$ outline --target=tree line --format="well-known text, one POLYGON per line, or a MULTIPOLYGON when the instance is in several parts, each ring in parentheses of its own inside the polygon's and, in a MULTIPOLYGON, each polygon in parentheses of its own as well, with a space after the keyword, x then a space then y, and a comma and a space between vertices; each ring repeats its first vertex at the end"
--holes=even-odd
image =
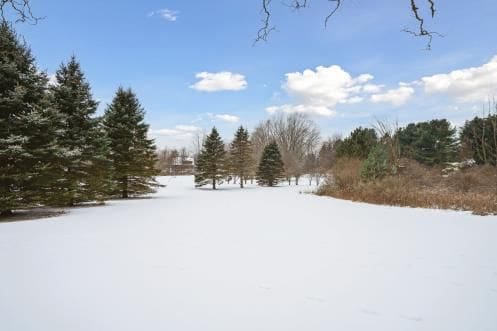
POLYGON ((231 143, 225 146, 216 128, 212 129, 211 133, 204 138, 201 149, 195 157, 195 183, 197 187, 211 184, 214 190, 217 184, 227 181, 239 182, 241 189, 248 180, 255 180, 261 185, 273 186, 286 179, 290 185, 292 178, 298 186, 299 179, 303 174, 312 172, 313 163, 308 162, 310 155, 314 155, 320 139, 319 131, 313 121, 303 114, 292 114, 288 115, 278 115, 260 123, 250 135, 247 129, 242 126, 237 130, 231 143))
POLYGON ((424 122, 410 123, 403 127, 379 122, 372 128, 359 127, 352 131, 345 139, 337 138, 327 141, 322 145, 320 153, 328 161, 325 168, 330 169, 337 158, 355 158, 364 161, 362 175, 364 179, 370 179, 374 180, 396 172, 400 166, 399 161, 403 159, 414 160, 425 166, 445 166, 453 163, 472 162, 477 165, 497 166, 497 105, 493 104, 481 117, 477 116, 470 120, 466 121, 462 127, 458 128, 454 126, 446 119, 436 119, 424 122))
POLYGON ((147 138, 148 126, 144 121, 145 112, 132 89, 118 88, 112 101, 107 107, 103 116, 96 117, 98 102, 93 98, 90 86, 75 55, 65 63, 61 64, 55 75, 55 81, 50 83, 45 73, 38 69, 30 49, 7 22, 0 24, 0 214, 9 215, 13 210, 43 205, 48 206, 70 206, 87 201, 101 201, 111 197, 127 197, 152 191, 157 184, 154 179, 155 173, 156 152, 153 140, 147 138))
POLYGON ((225 145, 215 128, 203 141, 202 148, 196 155, 195 182, 197 186, 211 184, 215 189, 216 183, 239 181, 241 188, 247 180, 256 180, 263 185, 275 185, 282 180, 293 181, 297 186, 304 173, 309 179, 309 185, 313 179, 319 185, 320 179, 328 175, 338 159, 349 158, 360 160, 362 164, 361 176, 366 180, 375 180, 390 174, 395 174, 402 166, 401 159, 413 160, 425 166, 445 166, 449 164, 471 160, 478 165, 497 165, 497 105, 493 105, 485 115, 468 120, 461 128, 454 127, 447 119, 436 119, 424 122, 410 123, 402 127, 380 121, 371 128, 357 127, 345 139, 338 135, 321 142, 319 131, 313 121, 303 114, 277 115, 260 123, 249 136, 247 129, 240 127, 229 145, 225 145), (267 170, 267 160, 276 160, 275 170, 267 170), (274 174, 274 179, 268 180, 268 174, 274 174), (261 171, 267 175, 264 180, 261 171))

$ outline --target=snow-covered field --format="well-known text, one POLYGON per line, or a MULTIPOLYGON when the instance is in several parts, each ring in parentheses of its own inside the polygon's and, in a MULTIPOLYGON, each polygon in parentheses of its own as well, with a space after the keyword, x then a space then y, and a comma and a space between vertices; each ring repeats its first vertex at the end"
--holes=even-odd
POLYGON ((242 190, 224 184, 219 191, 193 189, 191 177, 161 178, 168 186, 149 199, 109 202, 107 206, 75 209, 63 216, 26 222, 0 223, 0 331, 29 330, 172 330, 232 331, 291 330, 403 330, 463 331, 497 330, 497 218, 473 216, 467 213, 373 206, 298 193, 307 187, 249 188, 242 190))

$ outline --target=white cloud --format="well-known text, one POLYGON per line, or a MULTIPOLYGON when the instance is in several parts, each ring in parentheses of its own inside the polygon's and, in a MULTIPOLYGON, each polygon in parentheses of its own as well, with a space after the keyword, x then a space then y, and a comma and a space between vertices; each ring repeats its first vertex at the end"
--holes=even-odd
POLYGON ((314 69, 307 69, 302 72, 286 73, 286 81, 282 87, 292 97, 296 99, 295 104, 286 104, 278 106, 271 106, 265 110, 271 113, 278 112, 299 112, 322 116, 332 116, 336 114, 335 108, 339 104, 353 104, 362 102, 365 99, 363 95, 373 93, 382 89, 383 85, 376 85, 369 83, 375 77, 370 74, 362 74, 354 78, 347 72, 337 65, 333 65, 329 67, 319 66, 314 69))
POLYGON ((303 113, 311 115, 326 116, 326 117, 335 116, 336 112, 325 106, 316 105, 308 104, 310 105, 302 104, 297 105, 283 104, 285 105, 273 106, 267 107, 266 110, 269 114, 273 114, 278 112, 289 113, 303 113))
POLYGON ((334 65, 329 67, 325 67, 321 66, 317 67, 315 71, 308 69, 304 70, 302 73, 298 72, 290 73, 286 74, 287 80, 284 86, 288 93, 311 104, 321 104, 333 107, 339 103, 344 101, 352 94, 360 92, 361 84, 365 83, 374 77, 366 73, 354 79, 349 73, 345 71, 339 66, 334 65))
POLYGON ((225 122, 232 123, 236 123, 241 119, 237 116, 226 114, 217 114, 213 116, 215 117, 214 118, 225 122))
POLYGON ((497 91, 497 55, 487 63, 479 67, 473 67, 459 70, 455 70, 449 73, 423 77, 421 81, 424 86, 425 93, 445 93, 461 102, 474 102, 483 101, 495 95, 497 91))
POLYGON ((359 96, 354 96, 350 98, 346 100, 345 99, 345 103, 351 104, 355 104, 360 103, 364 100, 364 98, 359 96))
POLYGON ((173 128, 167 128, 150 130, 150 134, 153 136, 163 136, 177 138, 187 138, 192 137, 197 133, 203 132, 201 131, 203 130, 199 127, 188 125, 177 125, 173 128))
POLYGON ((400 106, 404 104, 413 96, 415 91, 412 87, 400 85, 398 88, 389 90, 384 93, 371 95, 370 101, 374 103, 389 103, 395 106, 400 106))
POLYGON ((215 73, 204 72, 198 73, 197 72, 196 77, 199 81, 189 87, 199 91, 213 92, 222 91, 237 91, 246 89, 247 85, 248 85, 244 75, 239 74, 226 71, 215 73))
POLYGON ((203 131, 202 128, 190 125, 177 125, 171 128, 154 129, 149 130, 149 136, 154 139, 156 144, 158 148, 162 148, 166 147, 173 148, 190 147, 197 134, 203 135, 203 131))
POLYGON ((170 22, 176 22, 179 14, 179 11, 171 10, 166 8, 151 12, 147 15, 150 17, 154 16, 158 16, 170 22))
POLYGON ((385 86, 383 85, 367 84, 363 86, 363 91, 366 93, 378 93, 382 91, 385 86))

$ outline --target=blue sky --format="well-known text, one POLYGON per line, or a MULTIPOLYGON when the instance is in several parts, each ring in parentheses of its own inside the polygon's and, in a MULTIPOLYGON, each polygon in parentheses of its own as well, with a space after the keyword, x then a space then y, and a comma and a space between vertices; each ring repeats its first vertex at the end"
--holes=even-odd
POLYGON ((340 133, 347 134, 353 127, 372 125, 376 119, 404 122, 446 117, 458 125, 480 111, 487 98, 497 94, 497 65, 496 2, 489 0, 474 1, 469 5, 462 1, 437 0, 437 19, 428 21, 429 28, 446 36, 434 39, 432 51, 423 51, 426 41, 399 31, 406 27, 416 28, 407 0, 346 1, 325 31, 323 21, 330 4, 323 0, 311 0, 311 7, 300 12, 294 12, 277 1, 272 2, 275 30, 267 43, 252 44, 260 24, 260 1, 213 0, 209 1, 73 1, 33 0, 34 14, 47 17, 37 25, 17 24, 17 28, 31 46, 40 68, 50 74, 74 53, 79 59, 91 84, 95 98, 101 101, 100 112, 104 109, 118 86, 133 87, 147 113, 147 119, 159 146, 190 146, 192 133, 202 129, 207 131, 215 124, 226 139, 230 139, 237 126, 243 124, 251 128, 274 112, 307 112, 320 127, 324 136, 340 133))

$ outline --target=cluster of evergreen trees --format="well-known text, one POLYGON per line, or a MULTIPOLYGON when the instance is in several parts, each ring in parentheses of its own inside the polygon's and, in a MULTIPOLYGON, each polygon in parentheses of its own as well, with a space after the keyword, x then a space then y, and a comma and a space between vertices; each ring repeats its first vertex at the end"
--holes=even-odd
POLYGON ((413 159, 423 164, 430 165, 441 164, 456 161, 458 153, 458 141, 456 135, 456 129, 445 119, 427 121, 426 122, 410 123, 407 126, 392 130, 395 132, 384 132, 380 136, 374 128, 364 128, 360 127, 354 130, 348 137, 335 143, 337 157, 351 157, 366 160, 371 153, 382 154, 382 152, 378 150, 377 145, 383 145, 386 149, 387 140, 395 140, 398 150, 397 157, 401 157, 413 159))
POLYGON ((41 205, 61 205, 70 206, 84 201, 103 200, 109 197, 120 195, 124 197, 149 192, 155 184, 153 179, 156 156, 153 141, 147 138, 148 125, 144 123, 144 111, 134 93, 129 89, 119 88, 113 100, 101 118, 95 116, 99 104, 93 98, 89 84, 84 75, 78 62, 74 56, 57 70, 54 84, 49 84, 46 74, 38 70, 30 50, 20 39, 8 23, 4 22, 0 26, 0 213, 6 215, 17 209, 41 205))
MULTIPOLYGON (((437 119, 425 122, 411 123, 404 127, 385 130, 383 123, 379 123, 379 128, 374 129, 358 127, 346 138, 323 144, 320 154, 333 158, 347 157, 363 160, 362 177, 369 180, 374 180, 396 171, 398 160, 402 158, 413 159, 426 166, 443 165, 448 163, 472 159, 478 164, 482 165, 486 164, 497 165, 497 117, 496 113, 489 112, 487 116, 475 118, 466 122, 460 130, 452 126, 447 119, 437 119)), ((497 106, 493 106, 497 111, 497 106)))
POLYGON ((240 126, 227 150, 215 126, 209 135, 205 138, 201 152, 196 156, 195 165, 195 186, 200 187, 209 184, 216 190, 217 185, 225 180, 229 181, 233 178, 238 178, 240 187, 243 188, 247 180, 255 177, 259 185, 274 186, 284 178, 284 166, 278 146, 275 142, 271 142, 265 147, 257 167, 255 164, 253 149, 248 130, 240 126))
POLYGON ((488 115, 481 118, 477 117, 465 123, 461 131, 461 137, 460 137, 463 153, 467 157, 471 157, 479 164, 490 164, 496 166, 497 164, 497 105, 494 105, 495 113, 489 113, 488 115))

